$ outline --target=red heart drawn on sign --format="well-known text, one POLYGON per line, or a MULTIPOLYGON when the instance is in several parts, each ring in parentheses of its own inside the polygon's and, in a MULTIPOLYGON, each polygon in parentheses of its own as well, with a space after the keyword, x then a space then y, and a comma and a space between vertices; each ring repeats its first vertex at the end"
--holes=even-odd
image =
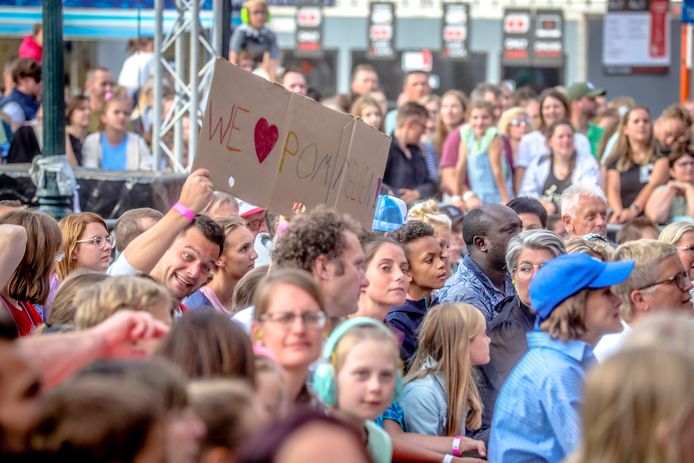
POLYGON ((277 125, 270 125, 266 119, 261 117, 257 122, 255 126, 254 134, 255 148, 256 154, 260 164, 262 164, 271 152, 278 139, 279 134, 277 125))

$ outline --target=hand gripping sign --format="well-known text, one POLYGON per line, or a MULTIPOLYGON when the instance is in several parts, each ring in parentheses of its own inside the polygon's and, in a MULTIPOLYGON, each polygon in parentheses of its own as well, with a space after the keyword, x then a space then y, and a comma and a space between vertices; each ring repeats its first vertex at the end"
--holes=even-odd
POLYGON ((364 225, 370 228, 390 146, 390 138, 356 118, 327 108, 308 98, 291 93, 279 85, 265 80, 217 58, 193 168, 208 168, 215 188, 228 192, 246 201, 284 215, 291 215, 293 202, 302 202, 308 209, 324 204, 350 215, 364 225))

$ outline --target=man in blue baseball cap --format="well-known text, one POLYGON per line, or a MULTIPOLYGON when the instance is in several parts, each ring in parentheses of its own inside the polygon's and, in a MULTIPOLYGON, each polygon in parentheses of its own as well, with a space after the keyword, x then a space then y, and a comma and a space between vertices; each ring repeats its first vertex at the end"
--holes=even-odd
POLYGON ((541 461, 561 461, 575 449, 580 441, 580 410, 582 403, 582 388, 586 371, 596 361, 592 350, 602 335, 622 330, 619 309, 621 301, 611 290, 611 286, 621 283, 628 278, 634 267, 634 260, 605 263, 584 254, 566 254, 549 261, 541 268, 532 281, 529 292, 532 306, 537 313, 536 330, 528 334, 528 351, 521 359, 502 386, 496 405, 492 422, 488 458, 495 463, 541 461))

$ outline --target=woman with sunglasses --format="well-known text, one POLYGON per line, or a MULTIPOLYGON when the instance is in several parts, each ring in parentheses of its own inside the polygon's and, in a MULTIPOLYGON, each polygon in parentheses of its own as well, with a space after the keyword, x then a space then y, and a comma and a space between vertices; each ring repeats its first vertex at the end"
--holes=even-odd
POLYGON ((550 124, 546 132, 546 142, 549 149, 549 153, 539 155, 533 159, 524 175, 520 192, 521 197, 537 198, 542 202, 550 215, 560 213, 559 207, 562 193, 572 185, 581 184, 594 185, 599 189, 600 175, 599 166, 591 154, 576 149, 575 142, 575 131, 568 119, 559 119, 550 124))
POLYGON ((518 150, 521 138, 529 132, 531 128, 531 120, 525 109, 521 107, 512 107, 505 111, 499 119, 497 126, 502 136, 503 147, 505 155, 514 173, 513 181, 514 191, 517 195, 520 189, 520 183, 522 179, 515 174, 515 167, 518 156, 518 150))
POLYGON ((286 392, 290 401, 298 405, 318 406, 308 389, 306 382, 310 365, 318 360, 324 335, 328 327, 323 296, 311 275, 304 271, 293 269, 280 269, 270 273, 262 280, 254 297, 254 318, 252 333, 254 341, 269 351, 284 374, 286 392))
POLYGON ((59 223, 63 238, 62 255, 56 268, 58 277, 62 282, 70 273, 78 269, 84 269, 99 272, 106 272, 111 261, 111 252, 113 245, 113 238, 109 233, 105 222, 101 216, 92 212, 82 212, 66 215, 59 223))

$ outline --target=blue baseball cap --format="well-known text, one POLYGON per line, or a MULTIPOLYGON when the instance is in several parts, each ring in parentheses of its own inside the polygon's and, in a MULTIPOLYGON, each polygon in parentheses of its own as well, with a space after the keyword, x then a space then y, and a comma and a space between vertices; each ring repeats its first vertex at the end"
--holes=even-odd
POLYGON ((588 288, 599 288, 608 287, 625 281, 632 272, 635 262, 631 260, 605 263, 586 254, 565 254, 547 262, 537 273, 531 281, 529 291, 532 308, 538 314, 538 323, 546 320, 560 303, 582 290, 588 288))
POLYGON ((377 202, 374 218, 372 226, 372 230, 379 232, 389 232, 397 229, 405 223, 407 215, 407 204, 401 199, 393 196, 385 195, 379 195, 377 202))

